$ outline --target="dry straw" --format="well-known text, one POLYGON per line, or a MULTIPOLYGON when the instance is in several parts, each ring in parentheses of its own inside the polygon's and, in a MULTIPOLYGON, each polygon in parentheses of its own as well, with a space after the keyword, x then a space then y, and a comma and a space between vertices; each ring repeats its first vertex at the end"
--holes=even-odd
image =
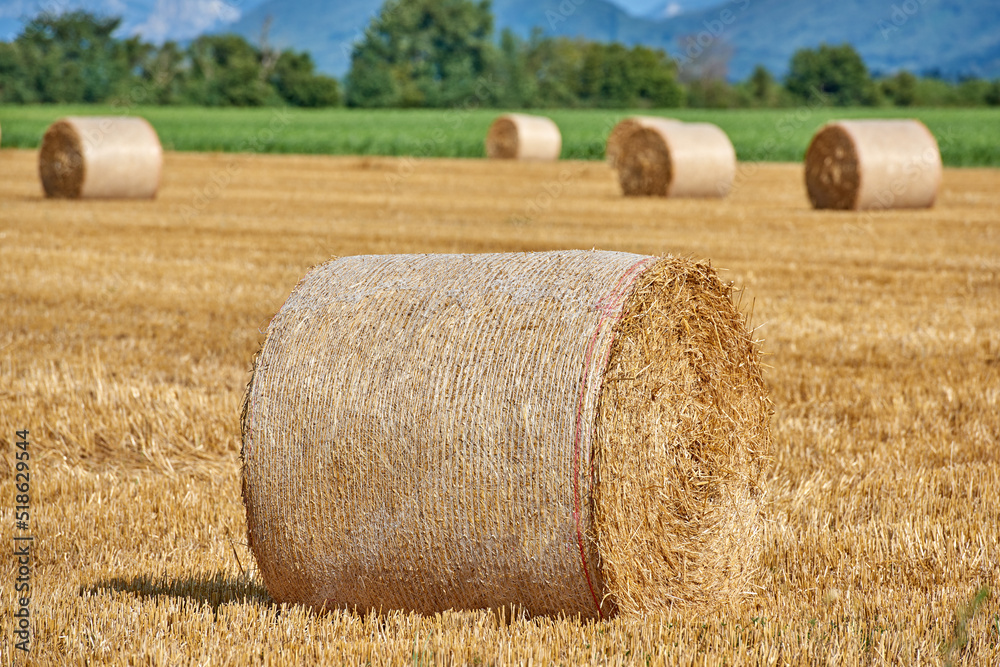
POLYGON ((680 122, 673 119, 643 116, 632 116, 624 119, 615 125, 609 134, 606 144, 606 159, 613 168, 617 169, 625 140, 636 130, 645 126, 651 122, 680 122))
POLYGON ((327 609, 442 611, 518 605, 533 614, 579 614, 587 618, 640 613, 677 603, 700 604, 734 600, 750 588, 757 556, 763 471, 770 451, 769 406, 755 346, 730 291, 709 266, 688 260, 606 252, 571 251, 527 254, 364 256, 337 259, 308 272, 271 323, 248 387, 243 416, 243 487, 249 542, 272 598, 327 609))
POLYGON ((723 197, 730 191, 735 176, 736 158, 734 149, 726 134, 717 126, 706 123, 684 123, 663 119, 647 119, 642 125, 627 135, 621 148, 617 165, 620 184, 626 196, 698 197, 723 197))
POLYGON ((68 198, 154 198, 158 189, 162 164, 162 148, 155 130, 145 119, 131 117, 66 117, 52 124, 45 133, 39 155, 39 172, 46 196, 68 198))
POLYGON ((560 131, 554 122, 548 118, 544 117, 513 113, 501 116, 495 120, 489 129, 486 140, 486 151, 489 158, 498 159, 539 160, 547 161, 559 159, 562 143, 560 131))
POLYGON ((805 177, 809 199, 816 209, 925 208, 933 206, 942 176, 942 164, 936 140, 924 124, 916 120, 856 120, 832 122, 821 128, 813 138, 805 156, 805 177))

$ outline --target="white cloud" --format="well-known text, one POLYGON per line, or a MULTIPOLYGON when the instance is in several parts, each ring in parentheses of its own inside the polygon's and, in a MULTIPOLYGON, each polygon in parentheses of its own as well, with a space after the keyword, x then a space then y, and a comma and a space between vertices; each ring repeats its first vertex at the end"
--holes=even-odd
MULTIPOLYGON (((24 19, 33 17, 44 12, 56 14, 81 9, 93 12, 102 15, 125 15, 129 13, 129 3, 122 0, 3 0, 0 4, 0 18, 24 19)), ((132 5, 141 4, 132 1, 132 5)))
POLYGON ((664 11, 664 18, 670 18, 678 15, 683 12, 683 8, 680 3, 676 2, 668 3, 664 11))
POLYGON ((155 42, 161 42, 167 39, 186 39, 195 37, 221 24, 231 23, 239 19, 241 13, 237 6, 242 3, 236 0, 156 0, 155 6, 142 22, 129 27, 129 33, 139 33, 143 38, 155 42))
POLYGON ((204 32, 238 20, 244 9, 260 4, 260 0, 0 0, 0 32, 9 32, 11 40, 19 32, 24 20, 30 19, 43 12, 60 13, 82 9, 103 16, 121 16, 123 20, 119 34, 124 36, 138 34, 147 40, 159 43, 167 39, 183 40, 196 37, 204 32))

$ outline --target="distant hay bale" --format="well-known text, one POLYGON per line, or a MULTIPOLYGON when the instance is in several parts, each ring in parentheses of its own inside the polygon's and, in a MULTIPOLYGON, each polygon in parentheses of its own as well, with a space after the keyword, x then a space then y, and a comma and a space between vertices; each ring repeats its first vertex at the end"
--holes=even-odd
POLYGON ((612 252, 569 251, 526 254, 361 256, 337 259, 309 271, 271 322, 249 384, 243 410, 242 482, 249 541, 267 589, 277 602, 301 603, 317 609, 406 610, 428 614, 444 610, 519 606, 533 614, 579 614, 585 617, 636 614, 674 604, 698 605, 735 599, 751 588, 757 562, 763 475, 770 448, 769 405, 754 343, 727 287, 706 263, 612 252))
POLYGON ((561 152, 561 134, 554 121, 544 117, 513 113, 501 116, 494 121, 487 134, 486 143, 487 156, 492 159, 544 160, 558 160, 561 152))
POLYGON ((925 208, 933 206, 942 176, 942 164, 936 139, 924 124, 916 120, 852 120, 831 122, 822 128, 814 135, 805 157, 805 178, 809 198, 814 208, 822 209, 925 208))
POLYGON ((162 164, 162 148, 155 130, 145 119, 132 117, 67 117, 53 123, 45 133, 39 155, 39 172, 46 196, 64 198, 154 198, 158 189, 162 164))
POLYGON ((619 165, 619 158, 625 141, 631 133, 651 122, 680 122, 672 119, 644 116, 632 116, 624 119, 615 125, 609 134, 606 144, 606 159, 612 167, 617 169, 619 165))
POLYGON ((620 152, 617 165, 620 184, 626 196, 697 197, 724 197, 731 189, 736 169, 736 153, 726 134, 717 126, 706 123, 685 123, 661 119, 655 122, 649 119, 626 137, 620 152))

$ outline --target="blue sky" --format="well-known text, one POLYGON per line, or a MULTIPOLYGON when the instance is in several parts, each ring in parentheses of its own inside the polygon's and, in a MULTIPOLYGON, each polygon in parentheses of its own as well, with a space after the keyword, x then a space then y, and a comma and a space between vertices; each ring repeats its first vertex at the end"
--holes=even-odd
POLYGON ((67 10, 84 9, 100 14, 124 16, 123 29, 127 34, 139 33, 151 41, 160 42, 166 39, 187 39, 195 37, 205 31, 236 20, 244 9, 260 4, 264 0, 0 0, 0 39, 9 39, 14 36, 9 32, 17 31, 21 24, 20 18, 32 16, 46 10, 59 12, 67 10))
MULTIPOLYGON (((43 10, 61 11, 81 8, 103 14, 120 15, 124 17, 123 31, 129 34, 138 33, 150 41, 160 42, 166 39, 186 40, 239 19, 242 12, 260 4, 265 0, 0 0, 0 40, 11 40, 21 28, 21 18, 33 16, 43 10)), ((655 12, 657 16, 669 16, 687 10, 722 4, 726 0, 608 0, 637 16, 655 12)))
POLYGON ((722 4, 727 0, 608 0, 635 15, 648 15, 654 13, 658 16, 667 17, 681 13, 685 10, 689 11, 722 4))

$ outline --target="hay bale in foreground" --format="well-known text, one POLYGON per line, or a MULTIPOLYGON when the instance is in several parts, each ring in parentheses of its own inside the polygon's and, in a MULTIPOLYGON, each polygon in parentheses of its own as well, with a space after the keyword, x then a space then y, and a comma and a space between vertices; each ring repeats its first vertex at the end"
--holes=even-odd
POLYGON ((248 387, 243 411, 243 492, 250 545, 272 598, 326 609, 441 611, 520 605, 532 614, 579 614, 590 617, 642 612, 674 603, 720 602, 749 590, 757 559, 762 477, 770 448, 769 405, 755 346, 728 289, 709 266, 683 259, 604 252, 572 251, 526 254, 361 256, 337 259, 309 271, 271 322, 248 387))
POLYGON ((39 172, 46 196, 64 198, 154 198, 158 189, 162 164, 162 148, 156 132, 145 119, 132 117, 67 117, 53 123, 44 135, 39 155, 39 172))
POLYGON ((486 148, 487 156, 492 159, 543 160, 558 160, 561 152, 561 134, 555 123, 546 117, 512 113, 501 116, 495 120, 489 129, 486 140, 486 148))
POLYGON ((606 144, 606 159, 613 168, 617 169, 625 140, 636 130, 651 123, 662 122, 680 122, 673 119, 644 116, 632 116, 624 119, 616 124, 609 134, 606 144))
POLYGON ((662 119, 656 122, 648 121, 628 135, 623 143, 618 161, 618 176, 624 194, 628 196, 702 197, 724 197, 731 189, 736 169, 736 153, 726 134, 717 126, 707 123, 684 123, 662 119))
POLYGON ((838 121, 827 124, 814 135, 805 157, 805 177, 808 194, 814 209, 926 208, 933 206, 942 176, 942 164, 936 139, 924 124, 916 120, 879 120, 838 121))

